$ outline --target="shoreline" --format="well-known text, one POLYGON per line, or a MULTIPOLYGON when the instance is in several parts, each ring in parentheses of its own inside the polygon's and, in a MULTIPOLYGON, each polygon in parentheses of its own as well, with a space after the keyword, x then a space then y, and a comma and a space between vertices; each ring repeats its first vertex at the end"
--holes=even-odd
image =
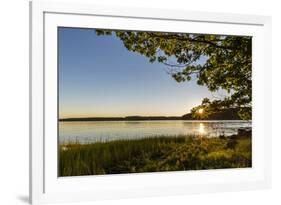
POLYGON ((156 136, 158 135, 144 137, 134 138, 122 138, 112 139, 106 138, 103 140, 100 139, 95 141, 88 141, 82 142, 84 141, 79 141, 78 138, 74 140, 70 140, 62 142, 59 142, 59 146, 71 145, 72 144, 86 145, 98 143, 106 143, 118 141, 136 141, 150 139, 170 138, 189 138, 198 139, 202 138, 209 139, 217 139, 215 138, 224 139, 242 139, 251 137, 251 131, 249 132, 245 132, 245 133, 241 135, 242 134, 223 135, 213 136, 212 137, 204 135, 197 134, 191 135, 168 135, 164 136, 162 135, 156 136))
POLYGON ((59 119, 58 122, 115 122, 113 121, 120 122, 137 122, 154 121, 182 121, 199 122, 236 122, 252 122, 252 120, 232 119, 227 119, 223 120, 217 119, 218 120, 202 119, 143 119, 137 120, 119 119, 120 120, 112 119, 107 120, 105 119, 96 119, 98 120, 87 119, 89 118, 81 120, 79 119, 59 119))

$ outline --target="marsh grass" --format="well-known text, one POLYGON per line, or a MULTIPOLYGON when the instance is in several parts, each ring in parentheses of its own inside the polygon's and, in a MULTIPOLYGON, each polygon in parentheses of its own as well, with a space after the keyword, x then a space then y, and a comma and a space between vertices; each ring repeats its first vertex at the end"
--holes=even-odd
POLYGON ((69 143, 59 145, 59 176, 71 176, 90 175, 113 174, 149 172, 169 171, 192 170, 213 169, 251 167, 252 163, 251 148, 251 137, 238 137, 234 139, 228 138, 201 138, 189 136, 158 136, 143 139, 123 140, 119 140, 104 142, 98 142, 89 144, 69 143))

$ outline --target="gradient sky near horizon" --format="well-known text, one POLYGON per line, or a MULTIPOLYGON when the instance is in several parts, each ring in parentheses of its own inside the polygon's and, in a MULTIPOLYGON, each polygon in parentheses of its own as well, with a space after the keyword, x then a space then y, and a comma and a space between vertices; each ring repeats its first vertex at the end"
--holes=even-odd
POLYGON ((212 98, 211 92, 205 87, 197 85, 195 80, 183 83, 177 83, 165 70, 166 66, 157 62, 150 63, 147 58, 137 53, 129 51, 125 48, 122 41, 114 35, 106 36, 97 36, 94 29, 64 28, 59 28, 59 87, 59 118, 78 117, 121 117, 133 115, 152 116, 180 116, 189 112, 192 107, 199 105, 204 97, 212 98))

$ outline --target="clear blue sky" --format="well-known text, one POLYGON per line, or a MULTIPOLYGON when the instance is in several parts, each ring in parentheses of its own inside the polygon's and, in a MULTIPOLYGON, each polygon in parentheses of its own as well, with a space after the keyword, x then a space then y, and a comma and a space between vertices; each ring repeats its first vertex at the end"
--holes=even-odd
POLYGON ((197 85, 195 81, 183 83, 177 83, 165 70, 165 65, 155 62, 150 64, 147 58, 139 54, 127 50, 123 45, 122 41, 113 35, 109 36, 97 36, 94 29, 63 28, 59 28, 59 114, 60 118, 73 117, 113 117, 134 115, 153 116, 180 116, 189 112, 192 107, 199 105, 204 97, 213 97, 207 88, 197 85))

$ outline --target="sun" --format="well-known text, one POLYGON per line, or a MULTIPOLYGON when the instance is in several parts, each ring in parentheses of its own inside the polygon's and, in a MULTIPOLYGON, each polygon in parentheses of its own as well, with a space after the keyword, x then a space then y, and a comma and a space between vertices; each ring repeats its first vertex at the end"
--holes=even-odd
POLYGON ((199 114, 202 114, 204 112, 203 108, 200 108, 198 111, 199 114))

